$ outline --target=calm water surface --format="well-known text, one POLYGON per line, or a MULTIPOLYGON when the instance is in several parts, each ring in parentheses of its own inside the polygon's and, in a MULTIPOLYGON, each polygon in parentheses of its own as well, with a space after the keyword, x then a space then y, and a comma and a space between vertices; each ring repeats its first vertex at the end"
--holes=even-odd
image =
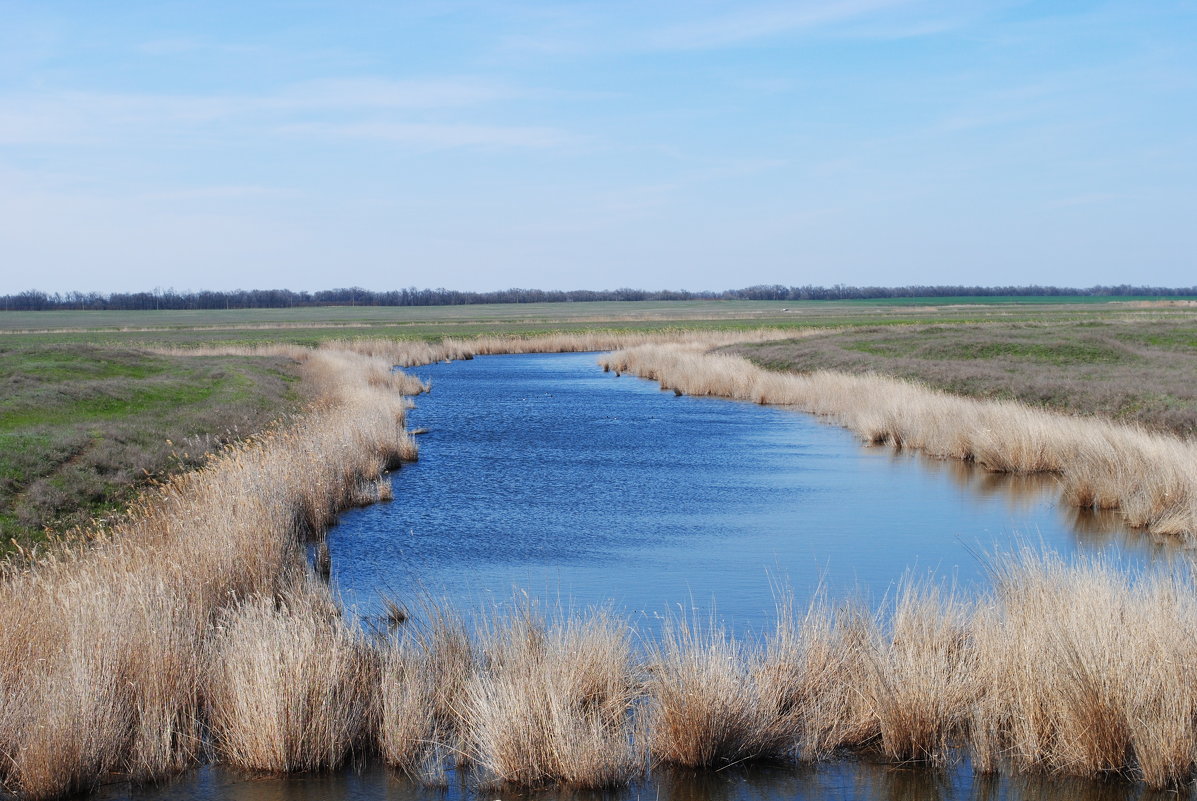
MULTIPOLYGON (((432 595, 467 610, 510 600, 514 587, 571 606, 611 603, 650 630, 663 612, 709 608, 742 629, 767 627, 774 606, 769 577, 786 579, 802 600, 822 582, 833 596, 861 592, 880 600, 910 568, 975 587, 985 583, 984 554, 1026 543, 1067 553, 1102 552, 1134 564, 1172 553, 1107 518, 1078 515, 1057 505, 1051 481, 1003 478, 953 463, 859 445, 852 434, 804 415, 750 404, 676 396, 647 381, 601 373, 592 354, 487 357, 415 370, 435 386, 410 415, 409 426, 430 429, 421 439, 421 460, 393 474, 395 501, 347 513, 330 535, 334 585, 364 615, 374 614, 383 591, 410 603, 432 595)), ((1123 782, 974 777, 966 763, 945 771, 907 769, 848 760, 804 769, 757 767, 714 772, 658 771, 643 783, 612 794, 552 793, 522 797, 546 801, 746 801, 891 799, 895 801, 1117 801, 1166 797, 1123 782)), ((254 777, 210 765, 157 789, 107 788, 101 798, 285 801, 402 799, 406 801, 488 801, 521 797, 510 792, 478 791, 454 780, 441 790, 413 784, 374 764, 358 770, 286 778, 254 777)))
POLYGON ((480 791, 451 779, 447 787, 431 788, 411 782, 378 765, 329 773, 278 777, 252 776, 216 767, 204 767, 162 787, 133 790, 115 787, 101 789, 97 801, 186 799, 190 801, 486 801, 1162 801, 1193 798, 1193 793, 1150 792, 1124 781, 1113 780, 1106 782, 1025 776, 975 776, 965 765, 948 770, 902 767, 847 760, 805 768, 790 768, 761 766, 720 771, 657 770, 651 779, 619 791, 518 793, 504 790, 480 791))
POLYGON ((395 501, 349 512, 329 536, 334 581, 348 603, 367 615, 376 611, 382 591, 406 601, 429 594, 466 610, 511 599, 514 587, 576 607, 610 603, 630 616, 651 619, 680 608, 711 609, 736 626, 767 627, 774 609, 771 578, 787 582, 803 600, 822 582, 833 597, 861 593, 879 601, 909 570, 971 585, 985 581, 986 554, 1027 543, 1067 553, 1103 551, 1136 562, 1166 552, 1141 534, 1124 531, 1113 519, 1082 515, 1058 505, 1054 481, 992 475, 958 462, 938 461, 884 447, 863 447, 851 433, 806 415, 771 407, 661 392, 654 382, 602 373, 593 354, 493 356, 414 370, 434 386, 410 414, 409 426, 430 429, 420 438, 421 460, 393 474, 395 501))

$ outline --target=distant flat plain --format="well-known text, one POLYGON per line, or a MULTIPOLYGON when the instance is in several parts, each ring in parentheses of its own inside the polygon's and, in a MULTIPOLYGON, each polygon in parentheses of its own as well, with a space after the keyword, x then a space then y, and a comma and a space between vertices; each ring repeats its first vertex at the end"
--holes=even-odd
POLYGON ((1166 301, 1096 298, 957 297, 834 301, 743 301, 737 300, 589 302, 390 307, 374 306, 307 307, 275 309, 100 311, 86 310, 0 313, 0 341, 138 343, 160 345, 279 342, 314 344, 329 338, 470 336, 524 334, 593 329, 620 330, 835 326, 1075 320, 1125 315, 1138 318, 1191 317, 1197 310, 1166 301))

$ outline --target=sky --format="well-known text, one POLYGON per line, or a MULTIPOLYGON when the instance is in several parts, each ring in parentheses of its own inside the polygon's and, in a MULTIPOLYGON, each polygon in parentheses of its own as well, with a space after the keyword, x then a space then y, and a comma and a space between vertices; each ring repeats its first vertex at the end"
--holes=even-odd
POLYGON ((0 290, 91 291, 443 287, 462 290, 618 288, 714 290, 753 285, 1195 285, 1197 279, 1197 0, 1056 1, 932 0, 489 2, 412 0, 69 2, 0 0, 0 290))

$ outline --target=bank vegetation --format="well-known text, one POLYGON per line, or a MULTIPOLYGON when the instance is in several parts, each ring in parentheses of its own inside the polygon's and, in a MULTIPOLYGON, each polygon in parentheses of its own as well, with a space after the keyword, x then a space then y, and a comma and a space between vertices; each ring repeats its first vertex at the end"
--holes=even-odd
POLYGON ((60 798, 113 778, 152 783, 213 758, 246 771, 291 772, 331 768, 374 755, 413 778, 438 784, 454 769, 485 786, 607 788, 625 785, 659 764, 713 769, 756 760, 810 762, 855 752, 898 763, 941 765, 969 753, 976 770, 1138 778, 1153 786, 1177 787, 1197 769, 1197 687, 1187 669, 1197 661, 1197 595, 1190 575, 1163 571, 1132 577, 1099 562, 1066 565, 1051 556, 1024 554, 995 561, 993 589, 978 598, 912 581, 878 610, 816 598, 807 606, 781 596, 775 630, 757 638, 736 637, 716 622, 677 618, 656 638, 608 610, 566 613, 521 602, 472 622, 436 607, 369 627, 347 617, 307 555, 341 509, 385 496, 385 471, 417 456, 403 419, 409 396, 427 388, 390 366, 503 352, 627 349, 605 358, 608 368, 650 376, 679 391, 801 406, 851 426, 868 438, 976 461, 995 470, 1057 470, 1075 502, 1115 504, 1153 530, 1185 532, 1191 503, 1180 445, 1141 432, 1071 428, 1052 417, 1000 403, 993 409, 900 383, 837 376, 783 377, 704 350, 745 333, 675 343, 613 335, 437 344, 367 343, 272 350, 297 362, 317 401, 294 423, 230 446, 194 472, 175 477, 147 495, 120 526, 32 563, 9 563, 0 591, 0 782, 24 798, 60 798), (1110 471, 1071 480, 1067 460, 1087 457, 1110 471), (985 425, 961 429, 969 415, 985 425))
POLYGON ((767 371, 738 356, 711 353, 696 345, 642 345, 602 357, 605 369, 651 379, 680 394, 721 397, 788 406, 821 416, 856 432, 865 442, 923 451, 933 457, 971 461, 988 470, 1006 473, 1046 473, 1058 476, 1064 501, 1079 507, 1117 511, 1130 526, 1190 541, 1197 535, 1197 444, 1179 437, 1095 418, 1070 416, 1011 401, 990 401, 959 397, 912 382, 880 376, 820 371, 800 374, 767 371))

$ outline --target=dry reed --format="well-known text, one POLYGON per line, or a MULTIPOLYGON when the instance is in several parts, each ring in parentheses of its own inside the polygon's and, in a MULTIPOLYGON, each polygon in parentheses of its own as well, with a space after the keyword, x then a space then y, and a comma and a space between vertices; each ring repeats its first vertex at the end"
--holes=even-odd
POLYGON ((637 693, 629 645, 629 628, 604 611, 551 620, 529 605, 522 605, 504 619, 492 621, 490 629, 483 635, 482 660, 465 691, 466 751, 486 782, 536 787, 557 783, 580 788, 603 788, 625 784, 643 769, 644 761, 633 733, 635 720, 632 710, 637 693))
MULTIPOLYGON (((378 748, 391 765, 433 779, 450 754, 489 782, 603 788, 628 782, 645 767, 647 753, 674 764, 718 766, 749 759, 823 759, 843 750, 866 751, 891 760, 943 763, 958 745, 971 749, 977 767, 1081 775, 1124 774, 1157 786, 1177 786, 1193 775, 1197 756, 1197 596, 1190 576, 1162 573, 1130 580, 1109 566, 1026 555, 999 563, 994 593, 970 603, 945 590, 911 585, 880 618, 816 601, 800 620, 783 604, 776 631, 760 643, 738 641, 715 625, 698 627, 677 620, 645 658, 635 654, 630 627, 608 614, 546 616, 527 606, 489 623, 474 646, 461 623, 446 612, 424 631, 369 642, 345 619, 305 562, 304 538, 322 532, 339 509, 374 495, 385 466, 415 456, 403 426, 404 394, 423 388, 389 365, 520 349, 588 350, 645 340, 643 336, 605 334, 519 341, 353 344, 351 350, 293 351, 320 398, 308 416, 229 449, 204 469, 168 482, 137 506, 121 529, 6 573, 0 590, 0 781, 26 798, 56 798, 94 786, 107 771, 153 781, 197 761, 206 724, 219 757, 245 767, 283 771, 335 766, 359 749, 378 748)), ((1193 459, 1188 444, 1142 432, 947 396, 901 382, 830 374, 783 377, 701 349, 742 335, 697 336, 689 345, 641 347, 606 357, 607 368, 643 374, 682 392, 790 404, 832 417, 865 437, 1012 471, 1057 471, 1074 502, 1119 508, 1131 521, 1159 531, 1190 532, 1193 518, 1193 459)))
POLYGON ((421 630, 409 626, 404 612, 403 628, 383 645, 381 654, 380 701, 378 743, 385 762, 406 774, 430 783, 440 782, 450 756, 464 756, 464 726, 463 717, 465 690, 475 670, 474 648, 463 620, 446 610, 429 608, 429 624, 421 630))
POLYGON ((92 786, 111 770, 137 781, 153 781, 194 763, 200 752, 201 709, 214 685, 200 668, 217 630, 212 625, 251 597, 272 598, 295 590, 297 577, 306 575, 303 537, 322 532, 337 512, 359 497, 364 482, 376 482, 386 466, 415 456, 415 445, 404 429, 405 393, 423 388, 412 378, 394 373, 387 362, 361 354, 306 350, 295 354, 319 399, 310 413, 286 426, 231 447, 202 469, 171 480, 143 498, 116 530, 93 532, 89 544, 62 548, 35 563, 11 566, 0 584, 0 684, 6 691, 0 710, 0 778, 7 787, 29 798, 54 798, 92 786))
POLYGON ((1116 509, 1130 525, 1156 533, 1190 539, 1197 535, 1197 444, 1171 436, 1090 418, 1080 419, 1011 402, 976 400, 949 395, 910 382, 876 376, 853 376, 839 373, 783 374, 766 371, 739 357, 708 353, 701 343, 670 345, 642 345, 603 356, 601 362, 607 370, 630 373, 660 382, 662 388, 692 395, 713 396, 790 406, 821 415, 856 432, 866 442, 923 450, 932 456, 972 460, 988 470, 1017 473, 1048 472, 1059 474, 1065 500, 1078 506, 1116 509))
POLYGON ((210 675, 206 684, 206 706, 214 741, 222 760, 239 767, 274 772, 305 771, 339 766, 363 741, 369 730, 377 682, 375 653, 352 627, 343 625, 323 586, 301 579, 280 596, 261 595, 221 613, 209 644, 210 675))

